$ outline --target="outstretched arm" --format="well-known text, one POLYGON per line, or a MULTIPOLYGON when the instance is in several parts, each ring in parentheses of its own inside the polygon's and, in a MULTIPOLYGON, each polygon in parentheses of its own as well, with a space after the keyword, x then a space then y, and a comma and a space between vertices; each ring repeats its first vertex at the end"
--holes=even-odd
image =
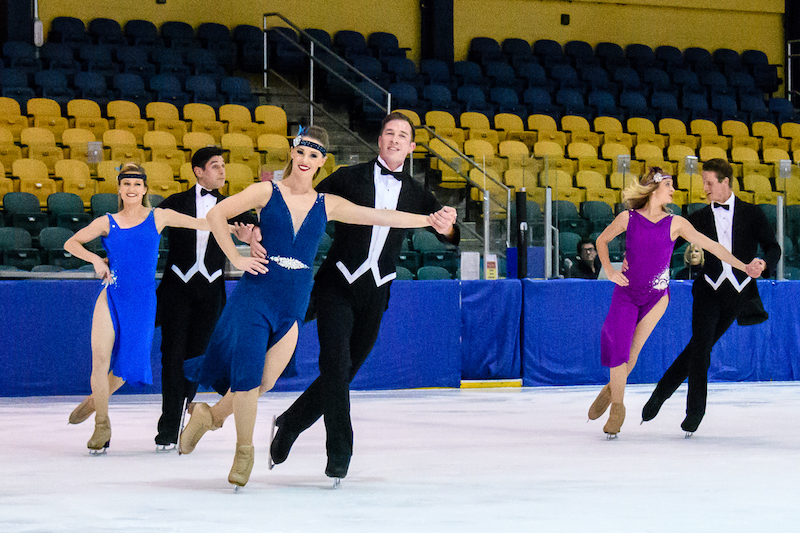
POLYGON ((98 277, 107 282, 111 282, 111 275, 109 267, 105 260, 98 255, 86 249, 83 245, 88 242, 100 236, 108 235, 110 224, 106 215, 97 218, 88 225, 77 232, 66 241, 63 249, 72 255, 92 264, 98 277))
POLYGON ((326 213, 329 220, 335 220, 351 224, 366 225, 373 225, 400 228, 417 228, 429 226, 433 226, 432 215, 422 215, 392 210, 370 208, 357 205, 343 198, 326 193, 325 199, 326 213))
POLYGON ((758 278, 763 270, 762 261, 758 259, 754 259, 748 266, 734 256, 720 244, 698 231, 685 219, 679 216, 675 216, 673 220, 673 229, 674 233, 689 242, 697 245, 708 251, 724 262, 754 278, 758 278))
POLYGON ((217 243, 235 268, 254 274, 267 272, 266 264, 269 260, 259 257, 244 257, 239 254, 230 235, 230 228, 227 221, 244 212, 254 209, 259 209, 267 203, 272 193, 272 184, 267 182, 250 185, 243 191, 225 199, 210 210, 206 218, 217 243))
POLYGON ((628 211, 622 211, 596 239, 596 247, 599 258, 603 268, 607 275, 608 279, 621 286, 627 286, 630 282, 625 275, 620 271, 615 270, 611 264, 608 248, 608 243, 619 235, 627 230, 629 215, 628 211))
POLYGON ((166 227, 177 227, 205 231, 209 231, 210 229, 206 219, 192 217, 188 215, 180 213, 171 209, 155 208, 154 213, 156 226, 159 233, 166 227))

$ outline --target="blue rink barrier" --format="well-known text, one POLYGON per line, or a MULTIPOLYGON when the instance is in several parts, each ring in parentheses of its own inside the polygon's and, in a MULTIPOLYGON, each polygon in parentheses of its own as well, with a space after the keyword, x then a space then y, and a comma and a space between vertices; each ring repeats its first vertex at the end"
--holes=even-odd
MULTIPOLYGON (((472 378, 520 377, 519 346, 519 319, 522 301, 520 281, 511 280, 496 282, 468 281, 395 281, 391 289, 392 293, 375 348, 357 375, 352 387, 359 389, 383 389, 429 387, 458 387, 463 373, 472 378)), ((0 285, 0 391, 0 396, 69 395, 88 393, 91 368, 90 336, 92 311, 102 285, 97 280, 1 280, 0 285)), ((293 377, 279 379, 274 390, 302 390, 318 376, 318 346, 315 321, 301 327, 293 377)), ((151 353, 154 384, 140 388, 123 386, 122 393, 160 393, 160 328, 156 328, 151 353)), ((236 281, 229 281, 226 287, 230 293, 236 281)))
MULTIPOLYGON (((613 283, 605 281, 575 280, 541 281, 523 280, 523 318, 524 340, 522 348, 523 384, 527 386, 552 385, 602 384, 608 381, 608 369, 600 366, 600 330, 610 305, 613 283)), ((779 381, 796 380, 800 374, 800 305, 800 283, 792 281, 763 281, 758 281, 761 298, 771 318, 760 325, 743 327, 734 323, 715 346, 712 352, 709 379, 713 381, 779 381)), ((646 343, 629 378, 629 383, 656 383, 691 338, 691 318, 692 308, 691 281, 670 281, 671 299, 666 312, 646 343)))
MULTIPOLYGON (((392 284, 392 294, 375 348, 352 383, 356 389, 385 389, 427 387, 458 387, 461 379, 505 379, 522 377, 524 386, 598 384, 608 380, 608 370, 599 365, 600 330, 611 300, 613 283, 605 281, 567 280, 501 280, 497 281, 397 281, 392 284)), ((0 291, 0 396, 72 395, 88 393, 91 367, 90 336, 92 309, 102 284, 95 280, 1 280, 0 291)), ((714 348, 709 376, 716 381, 743 381, 796 380, 800 371, 800 282, 759 281, 759 289, 770 320, 757 326, 732 326, 714 348)), ((691 335, 691 282, 671 281, 671 303, 645 346, 630 379, 630 383, 654 383, 685 346, 691 335)), ((318 376, 316 327, 313 321, 301 328, 293 376, 279 378, 275 391, 302 390, 318 376)), ((126 385, 121 392, 160 393, 160 328, 156 328, 151 354, 154 384, 137 390, 126 385)), ((231 291, 235 282, 226 283, 231 291)))

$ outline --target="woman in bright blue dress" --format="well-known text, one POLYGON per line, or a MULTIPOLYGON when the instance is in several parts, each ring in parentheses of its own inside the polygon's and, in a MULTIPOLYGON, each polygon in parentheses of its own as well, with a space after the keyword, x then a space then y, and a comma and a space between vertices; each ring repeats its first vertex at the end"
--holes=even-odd
POLYGON ((187 365, 187 375, 223 394, 223 398, 213 407, 200 403, 194 405, 192 416, 180 437, 180 453, 191 453, 204 432, 220 428, 227 415, 234 414, 237 436, 236 454, 228 480, 234 485, 245 486, 253 466, 254 452, 252 441, 258 397, 272 388, 293 354, 298 336, 298 325, 305 315, 313 282, 313 263, 327 220, 335 220, 355 224, 411 228, 431 225, 431 216, 362 207, 330 194, 317 194, 313 188, 313 178, 325 162, 328 137, 324 129, 312 126, 295 139, 290 161, 282 181, 258 183, 216 205, 206 217, 221 248, 235 268, 244 271, 218 322, 206 354, 187 365), (251 209, 259 210, 262 239, 268 258, 242 257, 225 229, 225 220, 251 209))
POLYGON ((135 385, 152 384, 150 357, 156 312, 155 277, 161 231, 167 226, 208 230, 208 222, 166 209, 152 209, 148 201, 146 176, 142 168, 130 162, 123 166, 118 177, 119 193, 119 212, 99 217, 71 237, 63 246, 69 253, 92 264, 103 285, 94 308, 91 335, 92 358, 91 393, 71 414, 69 423, 80 423, 96 411, 94 432, 87 445, 91 452, 101 452, 108 447, 111 433, 108 411, 108 397, 127 381, 135 385), (100 236, 109 262, 82 245, 100 236))

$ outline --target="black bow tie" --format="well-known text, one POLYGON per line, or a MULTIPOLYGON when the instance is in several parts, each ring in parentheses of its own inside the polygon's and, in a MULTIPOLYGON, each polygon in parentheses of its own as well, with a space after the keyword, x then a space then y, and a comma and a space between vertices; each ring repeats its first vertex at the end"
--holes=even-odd
POLYGON ((402 178, 403 174, 403 172, 402 171, 396 172, 394 172, 390 170, 378 162, 376 163, 379 167, 382 175, 390 175, 394 177, 398 180, 402 178))
POLYGON ((208 189, 201 188, 200 192, 201 196, 209 195, 209 194, 213 195, 213 192, 210 190, 206 190, 208 189))
POLYGON ((715 202, 713 204, 714 209, 715 208, 721 208, 727 211, 731 207, 727 204, 723 204, 715 202))

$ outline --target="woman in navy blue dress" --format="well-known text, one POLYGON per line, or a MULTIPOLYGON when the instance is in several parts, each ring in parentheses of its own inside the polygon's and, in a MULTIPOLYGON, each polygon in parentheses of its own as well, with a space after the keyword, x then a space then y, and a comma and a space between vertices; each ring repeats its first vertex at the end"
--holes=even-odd
POLYGON ((236 454, 228 479, 233 485, 244 486, 248 481, 254 460, 253 433, 259 396, 272 388, 293 354, 298 336, 298 325, 305 315, 313 282, 313 263, 327 220, 335 220, 355 224, 411 228, 432 225, 430 216, 361 207, 334 195, 315 193, 312 184, 314 177, 325 162, 328 137, 324 129, 312 126, 295 139, 290 161, 282 181, 257 183, 216 205, 206 217, 221 248, 235 268, 245 272, 227 303, 205 355, 194 359, 187 366, 187 375, 223 394, 223 398, 213 407, 200 403, 194 405, 191 419, 180 436, 180 453, 191 453, 204 432, 220 428, 227 415, 234 414, 237 436, 236 454), (240 256, 225 228, 225 220, 251 209, 259 210, 262 244, 267 252, 267 258, 240 256))
POLYGON ((145 173, 142 168, 132 162, 123 166, 118 177, 119 193, 119 212, 99 217, 71 237, 63 246, 67 252, 92 264, 103 285, 94 308, 91 335, 92 360, 91 393, 70 415, 70 423, 79 423, 85 420, 95 411, 95 430, 87 445, 92 453, 102 452, 108 445, 111 433, 108 411, 108 397, 127 381, 135 385, 152 384, 150 356, 155 320, 156 301, 155 290, 155 275, 161 231, 167 226, 208 230, 208 222, 166 209, 154 209, 150 207, 145 173), (84 247, 85 243, 102 236, 103 245, 107 252, 108 261, 84 247))

